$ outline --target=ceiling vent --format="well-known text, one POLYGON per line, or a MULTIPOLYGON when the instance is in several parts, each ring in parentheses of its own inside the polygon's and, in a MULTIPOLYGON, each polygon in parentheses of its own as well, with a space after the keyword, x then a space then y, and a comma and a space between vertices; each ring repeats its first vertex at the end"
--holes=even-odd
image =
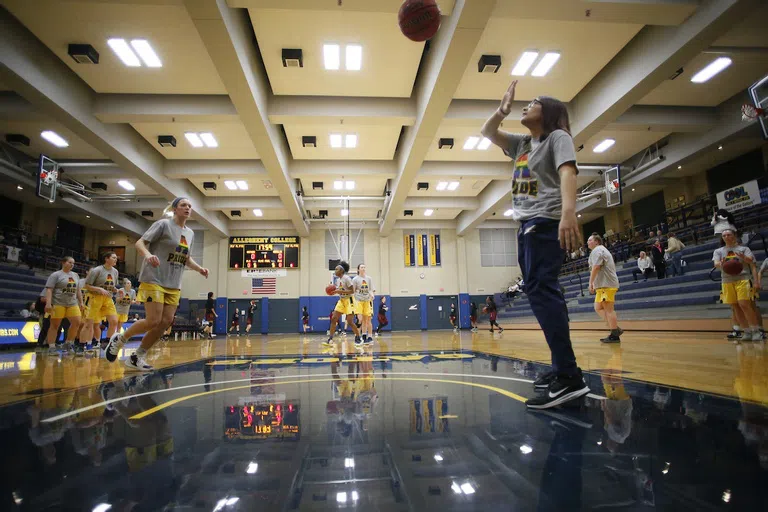
POLYGON ((409 217, 409 216, 412 217, 413 215, 413 210, 405 210, 404 212, 404 216, 409 217))
POLYGON ((483 73, 497 73, 501 65, 501 57, 498 55, 482 55, 478 62, 478 72, 483 73))
POLYGON ((303 53, 301 49, 282 49, 282 58, 283 66, 287 68, 303 68, 303 53))
POLYGON ((430 189, 429 188, 429 183, 427 182, 418 182, 417 185, 417 191, 426 190, 430 189))
POLYGON ((454 146, 454 139, 452 138, 440 138, 439 141, 438 146, 440 150, 445 149, 452 149, 454 146))
POLYGON ((316 140, 316 136, 302 136, 302 146, 304 147, 308 147, 313 148, 317 147, 316 140))
POLYGON ((323 190, 323 182, 312 182, 312 186, 313 190, 323 190))
POLYGON ((158 138, 158 144, 162 147, 176 147, 177 143, 176 138, 171 135, 159 135, 158 138))
POLYGON ((230 214, 232 218, 233 217, 241 217, 241 211, 239 210, 231 210, 230 214))
POLYGON ((99 64, 99 54, 91 44, 68 44, 68 53, 78 64, 99 64))
POLYGON ((141 215, 144 217, 150 217, 150 218, 154 216, 152 211, 150 210, 144 210, 146 211, 141 211, 141 215))
POLYGON ((203 186, 204 190, 217 190, 217 184, 214 182, 203 182, 203 186))

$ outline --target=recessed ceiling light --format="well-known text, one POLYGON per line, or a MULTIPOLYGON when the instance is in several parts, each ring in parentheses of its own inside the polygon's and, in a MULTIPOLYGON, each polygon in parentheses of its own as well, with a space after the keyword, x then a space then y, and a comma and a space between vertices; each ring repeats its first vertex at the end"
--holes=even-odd
POLYGON ((239 190, 248 190, 248 184, 246 181, 242 180, 238 180, 237 182, 236 180, 236 184, 239 190))
POLYGON ((507 209, 504 213, 503 215, 506 217, 508 217, 512 215, 513 214, 513 210, 511 209, 507 209))
POLYGON ((453 191, 457 190, 459 186, 459 182, 458 181, 454 181, 449 183, 448 188, 449 191, 453 191))
POLYGON ((263 215, 263 214, 262 210, 257 208, 258 209, 253 209, 253 214, 257 217, 262 217, 263 215))
POLYGON ((539 62, 533 70, 531 74, 532 76, 539 77, 545 76, 559 59, 561 54, 557 52, 547 52, 544 56, 539 62))
POLYGON ((444 460, 442 456, 443 455, 437 454, 434 455, 434 460, 437 462, 442 462, 444 460))
POLYGON ((592 150, 596 153, 600 153, 604 152, 615 144, 615 140, 613 139, 606 139, 599 144, 592 150))
POLYGON ((324 66, 326 70, 338 70, 340 66, 340 49, 339 45, 335 44, 325 44, 323 48, 324 66))
POLYGON ((484 137, 479 143, 477 146, 478 151, 479 150, 486 150, 490 147, 491 143, 490 139, 484 137))
POLYGON ((185 137, 188 141, 193 147, 198 148, 203 147, 204 145, 197 133, 190 132, 186 132, 188 133, 185 133, 185 137))
POLYGON ((114 229, 114 226, 112 225, 109 227, 112 229, 114 229))
POLYGON ((23 187, 19 185, 17 185, 17 190, 23 190, 23 187))
POLYGON ((112 508, 112 505, 108 503, 100 503, 94 507, 91 512, 106 512, 112 508))
POLYGON ((472 150, 476 147, 480 140, 480 138, 475 136, 471 136, 467 138, 463 147, 464 150, 472 150))
POLYGON ((460 487, 464 494, 469 495, 474 493, 475 491, 474 487, 468 482, 463 483, 460 487))
POLYGON ((697 73, 691 78, 691 82, 698 83, 704 83, 731 65, 732 61, 729 57, 719 57, 697 73))
POLYGON ((347 500, 347 493, 345 492, 338 492, 336 496, 336 499, 338 503, 345 503, 347 500))
POLYGON ((583 216, 581 214, 577 214, 577 217, 580 218, 583 216))
POLYGON ((357 501, 359 499, 359 495, 358 491, 354 490, 351 493, 351 497, 353 501, 357 501))
POLYGON ((357 144, 357 135, 355 134, 346 134, 345 139, 345 147, 348 148, 355 148, 357 144))
POLYGON ((438 191, 443 191, 447 189, 448 183, 443 181, 442 182, 438 182, 436 189, 438 191))
POLYGON ((86 215, 86 218, 91 218, 91 216, 90 215, 86 215))
POLYGON ((532 448, 533 447, 528 446, 530 445, 524 444, 519 447, 520 451, 524 454, 529 454, 533 451, 532 448))
POLYGON ((207 133, 201 133, 199 136, 200 138, 207 147, 212 148, 218 147, 218 145, 217 141, 213 135, 214 134, 210 133, 206 132, 207 133))
POLYGON ((461 489, 458 484, 454 481, 451 486, 452 491, 456 494, 461 494, 461 489))
MULTIPOLYGON (((340 211, 342 217, 344 217, 348 216, 349 212, 349 210, 347 209, 342 209, 341 212, 340 211)), ((354 467, 354 464, 353 466, 350 467, 354 467)))
POLYGON ((634 192, 635 190, 635 188, 632 188, 631 191, 634 192))
POLYGON ((49 142, 54 145, 61 148, 70 146, 68 142, 55 132, 48 130, 41 132, 41 137, 42 137, 49 142))
POLYGON ((258 463, 254 462, 250 462, 247 468, 246 473, 250 474, 254 474, 257 472, 258 468, 258 463))
POLYGON ((433 209, 427 209, 424 211, 424 215, 428 217, 432 215, 433 213, 433 209))
POLYGON ((529 51, 523 53, 513 68, 511 74, 514 76, 524 76, 535 61, 540 53, 533 51, 529 51))
POLYGON ((342 181, 337 180, 336 182, 335 180, 333 186, 334 190, 343 190, 344 186, 344 182, 342 181))
POLYGON ((135 186, 128 181, 124 180, 118 180, 118 185, 124 189, 129 191, 133 191, 135 190, 135 186))
POLYGON ((342 134, 333 133, 331 134, 330 135, 330 144, 331 148, 341 148, 342 146, 342 134))
POLYGON ((354 190, 355 188, 355 182, 353 181, 346 181, 345 184, 345 189, 348 190, 354 190))
POLYGON ((125 39, 119 38, 112 38, 107 41, 108 45, 126 66, 133 67, 140 67, 141 63, 138 57, 131 49, 125 39))
POLYGON ((722 144, 721 146, 720 144, 718 147, 718 150, 722 150, 723 148, 722 144))
POLYGON ((345 57, 345 65, 346 69, 352 71, 356 71, 361 69, 362 59, 362 47, 359 45, 347 45, 345 49, 346 54, 345 57))
POLYGON ((682 165, 678 165, 678 170, 682 169, 682 165))
POLYGON ((159 58, 156 54, 147 40, 141 39, 135 39, 131 41, 131 45, 136 52, 147 67, 158 68, 163 66, 159 58))
POLYGON ((345 468, 353 468, 355 467, 355 463, 354 458, 345 458, 345 468))
POLYGON ((224 183, 228 190, 236 190, 237 188, 237 186, 234 181, 230 180, 225 180, 224 183))

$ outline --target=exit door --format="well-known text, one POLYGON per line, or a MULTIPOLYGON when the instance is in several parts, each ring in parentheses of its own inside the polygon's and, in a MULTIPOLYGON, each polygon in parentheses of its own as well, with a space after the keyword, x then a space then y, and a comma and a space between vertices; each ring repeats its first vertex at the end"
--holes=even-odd
POLYGON ((456 306, 457 313, 457 326, 458 324, 458 296, 441 296, 427 295, 427 330, 452 329, 449 318, 452 303, 456 306))
POLYGON ((420 330, 421 326, 420 298, 417 296, 413 297, 391 297, 390 304, 391 320, 392 330, 420 330))

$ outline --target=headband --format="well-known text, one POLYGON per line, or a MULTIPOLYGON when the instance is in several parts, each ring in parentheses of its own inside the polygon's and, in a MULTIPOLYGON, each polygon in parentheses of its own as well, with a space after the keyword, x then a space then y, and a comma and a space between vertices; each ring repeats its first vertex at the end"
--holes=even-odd
POLYGON ((189 199, 185 197, 176 197, 171 204, 172 208, 176 208, 178 206, 179 202, 185 199, 189 199))

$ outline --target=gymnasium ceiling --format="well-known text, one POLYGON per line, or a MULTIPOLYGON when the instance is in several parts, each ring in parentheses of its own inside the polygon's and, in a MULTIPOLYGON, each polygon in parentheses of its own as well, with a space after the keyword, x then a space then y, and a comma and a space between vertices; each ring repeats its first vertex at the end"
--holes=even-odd
MULTIPOLYGON (((0 47, 0 135, 25 134, 32 142, 21 150, 34 159, 42 152, 61 162, 68 176, 87 185, 100 182, 122 199, 84 203, 68 198, 69 215, 139 234, 172 196, 192 197, 199 226, 221 237, 237 230, 281 229, 302 234, 343 220, 342 209, 349 209, 349 219, 383 233, 420 226, 457 229, 459 235, 475 227, 508 225, 509 161, 498 148, 464 150, 466 138, 476 137, 512 78, 509 73, 524 50, 559 51, 560 59, 544 77, 520 76, 516 107, 502 128, 522 132, 519 110, 537 95, 552 95, 568 103, 581 171, 579 185, 586 186, 607 166, 622 164, 626 173, 641 163, 646 166, 629 184, 642 196, 763 144, 756 124, 741 123, 739 110, 747 87, 768 73, 768 33, 759 21, 768 18, 768 5, 756 0, 438 0, 443 16, 441 29, 429 44, 410 42, 399 32, 396 16, 401 0, 51 0, 0 0, 0 47), (162 61, 162 67, 127 67, 106 44, 109 38, 146 39, 162 61), (693 74, 721 55, 731 58, 732 65, 704 84, 691 83, 693 74), (99 64, 78 64, 67 54, 70 43, 90 43, 100 54, 99 64), (323 44, 338 44, 342 55, 340 70, 323 69, 323 44), (184 136, 188 132, 214 134, 217 148, 193 148, 184 136), (345 70, 345 46, 362 46, 361 70, 345 70), (502 63, 498 73, 478 73, 478 60, 483 55, 501 55, 502 63), (281 49, 302 49, 303 67, 283 67, 281 49), (70 142, 67 148, 57 148, 39 137, 43 130, 53 130, 70 142), (331 148, 331 134, 356 136, 356 148, 331 148), (666 159, 648 164, 642 153, 658 144, 666 159), (592 148, 609 137, 617 142, 607 152, 595 153, 592 148), (174 135, 177 147, 159 147, 159 135, 174 135), (245 181, 248 190, 229 190, 224 182, 245 181), (438 149, 440 138, 454 138, 453 149, 438 149), (116 184, 126 179, 137 188, 129 193, 116 184), (304 136, 316 136, 316 147, 303 147, 304 136), (458 183, 453 190, 437 190, 439 182, 458 183)), ((578 204, 583 221, 602 215, 601 201, 594 198, 578 204)), ((9 186, 20 179, 5 168, 0 179, 9 186)))

